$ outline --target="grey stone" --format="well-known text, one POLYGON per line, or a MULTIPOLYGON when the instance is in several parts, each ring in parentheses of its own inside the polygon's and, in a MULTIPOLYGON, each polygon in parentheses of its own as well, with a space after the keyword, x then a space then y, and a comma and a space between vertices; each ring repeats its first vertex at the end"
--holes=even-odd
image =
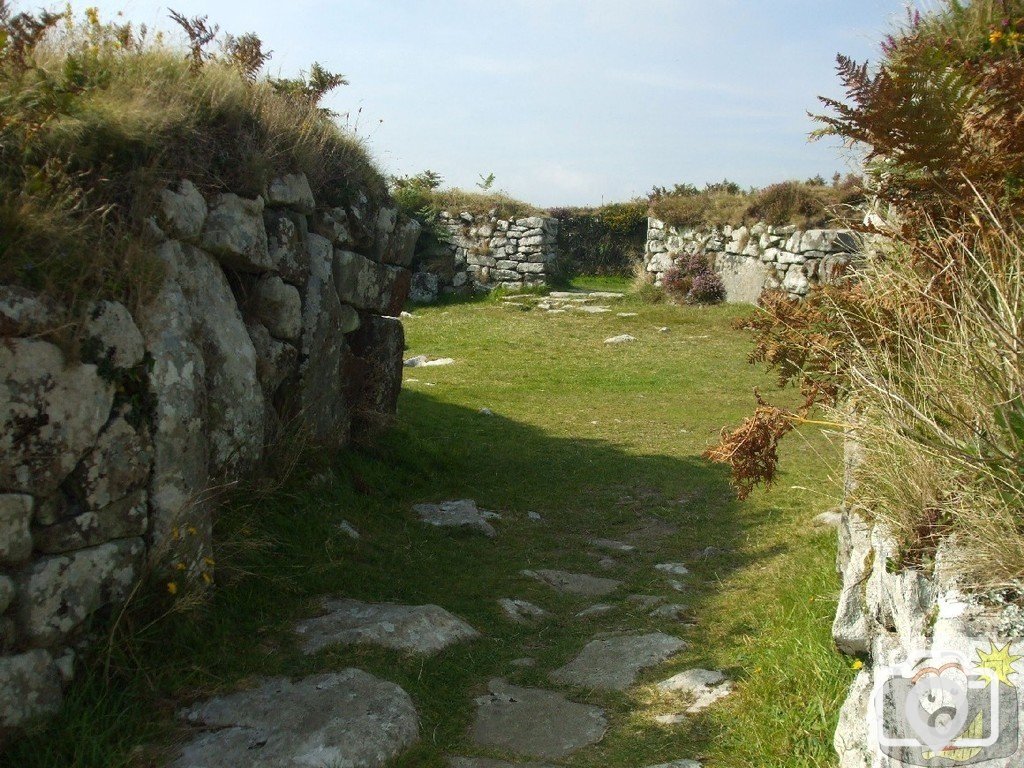
POLYGON ((339 523, 338 527, 340 531, 353 540, 360 540, 361 536, 357 529, 348 522, 343 520, 339 523))
POLYGON ((810 287, 809 281, 803 270, 795 267, 789 269, 783 282, 783 287, 788 293, 802 295, 807 293, 810 287))
POLYGON ((390 236, 387 247, 382 251, 381 258, 383 263, 407 267, 411 264, 415 255, 415 250, 417 242, 422 230, 422 225, 415 219, 408 219, 399 222, 394 231, 390 236))
POLYGON ((456 643, 477 638, 479 633, 463 621, 437 605, 414 606, 390 604, 371 604, 349 599, 328 599, 323 602, 324 615, 298 622, 294 631, 301 636, 304 653, 310 654, 334 645, 372 644, 414 654, 434 654, 456 643))
POLYGON ((759 259, 725 254, 720 254, 715 261, 715 269, 721 278, 726 292, 726 300, 731 303, 742 303, 757 304, 764 287, 764 283, 770 273, 770 267, 762 263, 759 259))
POLYGON ((439 283, 437 275, 426 272, 415 272, 412 277, 409 300, 415 303, 422 304, 429 304, 437 301, 439 293, 439 283))
POLYGON ((66 638, 97 610, 105 605, 123 603, 134 586, 139 575, 145 546, 141 539, 124 539, 68 554, 42 558, 34 562, 31 567, 17 577, 17 611, 21 628, 29 644, 36 647, 53 645, 66 638))
POLYGON ((702 764, 698 761, 683 759, 648 767, 651 768, 702 768, 702 764))
POLYGON ((186 241, 194 241, 199 237, 206 219, 208 210, 206 202, 202 194, 190 180, 180 180, 176 188, 168 187, 161 190, 156 215, 157 224, 168 237, 186 241))
POLYGON ((143 536, 147 532, 148 522, 147 492, 140 490, 98 509, 89 510, 52 524, 34 529, 35 549, 44 554, 59 554, 96 546, 113 540, 143 536))
POLYGON ((59 712, 62 702, 62 691, 59 676, 49 653, 43 650, 33 650, 17 655, 0 657, 0 730, 24 725, 34 719, 59 712))
POLYGON ((348 386, 353 414, 353 432, 376 429, 387 421, 396 411, 402 383, 402 357, 405 347, 404 326, 397 318, 366 316, 359 328, 349 336, 349 345, 356 359, 350 369, 348 386))
POLYGON ((594 539, 590 541, 590 545, 598 549, 621 553, 630 553, 635 552, 637 548, 634 546, 620 541, 607 539, 594 539))
POLYGON ((586 314, 603 314, 608 313, 612 310, 608 307, 600 306, 577 306, 576 310, 586 314))
POLYGON ((516 623, 525 623, 531 620, 543 618, 548 614, 541 608, 527 601, 519 599, 503 598, 498 600, 498 604, 507 618, 516 623))
POLYGON ((606 339, 604 343, 607 344, 620 344, 632 342, 636 341, 636 339, 633 335, 626 334, 621 335, 606 339))
POLYGON ((627 597, 627 602, 637 605, 642 608, 646 609, 655 607, 665 602, 665 598, 658 595, 652 595, 632 594, 627 597))
POLYGON ((615 606, 608 604, 597 604, 580 611, 576 614, 577 618, 589 618, 606 614, 614 610, 615 606))
POLYGON ((4 371, 4 378, 0 385, 0 488, 42 496, 50 495, 73 469, 87 449, 92 445, 109 416, 113 402, 114 386, 100 377, 95 366, 90 364, 69 364, 59 348, 46 342, 29 339, 10 339, 0 346, 0 370, 4 371))
POLYGON ((148 435, 139 432, 127 419, 131 412, 128 408, 122 407, 101 432, 96 443, 83 457, 70 477, 79 497, 89 510, 101 509, 144 487, 149 477, 153 459, 153 451, 148 435))
POLYGON ((10 577, 0 574, 0 615, 7 611, 13 600, 15 593, 15 586, 10 577))
POLYGON ((335 286, 340 300, 359 309, 389 316, 395 316, 400 312, 408 295, 411 276, 407 270, 376 263, 353 252, 336 249, 334 256, 334 274, 335 286))
POLYGON ((317 206, 306 175, 302 173, 284 175, 270 182, 267 192, 267 203, 272 206, 289 208, 303 214, 312 214, 317 206))
POLYGON ((665 619, 673 621, 686 621, 692 618, 692 612, 688 605, 682 604, 668 604, 657 607, 649 613, 651 618, 661 619, 665 619))
POLYGON ((837 728, 833 740, 834 747, 839 757, 840 768, 866 768, 874 764, 874 753, 868 731, 869 727, 869 708, 874 684, 872 675, 867 667, 859 671, 840 710, 837 728))
POLYGON ((729 695, 732 691, 732 683, 726 679, 722 672, 697 668, 684 671, 658 684, 658 688, 663 691, 682 693, 689 697, 691 701, 686 710, 687 714, 694 714, 702 711, 716 702, 729 695))
POLYGON ((0 285, 0 336, 6 337, 36 335, 54 327, 60 323, 58 309, 51 300, 42 296, 38 296, 27 290, 16 286, 0 285))
POLYGON ((604 712, 600 708, 571 701, 560 694, 551 691, 517 687, 495 678, 488 685, 489 693, 476 699, 476 715, 471 731, 472 741, 480 746, 502 749, 516 754, 543 759, 561 759, 602 739, 608 727, 604 712))
POLYGON ((689 569, 682 563, 663 563, 655 566, 656 570, 670 575, 681 576, 685 576, 690 573, 689 569))
POLYGON ((540 570, 528 570, 522 571, 522 575, 532 578, 547 584, 560 592, 592 597, 604 596, 613 592, 621 585, 621 581, 581 574, 572 573, 556 570, 542 569, 540 570))
POLYGON ((306 219, 302 215, 278 209, 269 209, 264 212, 264 222, 267 233, 269 262, 274 270, 279 272, 283 279, 303 288, 309 279, 309 260, 306 241, 308 235, 306 219))
POLYGON ((839 511, 828 511, 815 516, 811 522, 816 526, 830 528, 838 528, 842 521, 842 513, 839 511))
POLYGON ((496 530, 486 519, 473 500, 456 500, 432 504, 418 504, 413 507, 413 511, 417 514, 422 522, 437 527, 453 528, 474 530, 480 532, 489 537, 496 537, 496 530))
POLYGON ((16 564, 26 561, 32 553, 33 543, 30 526, 33 514, 33 498, 25 494, 1 494, 0 499, 0 564, 16 564))
POLYGON ((115 368, 124 369, 132 368, 142 362, 145 351, 143 338, 128 310, 120 303, 108 301, 100 301, 93 304, 88 311, 84 329, 86 337, 85 346, 91 361, 99 364, 104 363, 115 368))
POLYGON ((442 367, 454 364, 455 360, 451 358, 439 358, 433 359, 426 355, 419 355, 404 361, 404 367, 414 368, 431 367, 442 367))
POLYGON ((348 215, 344 208, 334 208, 318 213, 314 220, 313 231, 326 239, 336 246, 342 248, 350 247, 354 242, 349 226, 348 215))
POLYGON ((265 680, 256 688, 215 698, 181 713, 188 722, 203 729, 181 751, 172 768, 283 768, 343 766, 347 768, 382 768, 415 743, 419 738, 418 716, 411 698, 396 684, 380 680, 358 669, 347 669, 340 672, 317 675, 292 682, 285 677, 265 680))
POLYGON ((252 200, 244 199, 232 193, 224 193, 213 200, 202 234, 202 247, 214 255, 225 265, 241 271, 262 272, 271 270, 275 265, 269 254, 267 233, 263 221, 264 204, 262 198, 252 200))
POLYGON ((558 683, 601 690, 625 690, 634 684, 640 672, 664 662, 673 655, 686 648, 686 643, 680 639, 663 633, 652 633, 641 635, 627 635, 592 640, 570 663, 551 673, 551 679, 558 683))
POLYGON ((284 282, 279 276, 272 275, 261 279, 256 288, 252 304, 253 315, 276 338, 289 341, 295 341, 299 338, 302 327, 302 302, 297 288, 284 282))
MULTIPOLYGON (((217 476, 234 477, 252 466, 260 456, 263 448, 264 402, 256 371, 256 353, 223 271, 211 257, 199 249, 169 241, 158 248, 158 254, 168 268, 168 277, 177 282, 185 298, 205 364, 205 387, 207 404, 206 427, 209 442, 211 471, 217 476)), ((258 223, 262 231, 262 218, 258 223)))
POLYGON ((274 339, 261 323, 247 323, 246 327, 256 354, 256 372, 267 406, 267 412, 274 411, 273 398, 283 382, 297 371, 299 352, 293 345, 274 339))

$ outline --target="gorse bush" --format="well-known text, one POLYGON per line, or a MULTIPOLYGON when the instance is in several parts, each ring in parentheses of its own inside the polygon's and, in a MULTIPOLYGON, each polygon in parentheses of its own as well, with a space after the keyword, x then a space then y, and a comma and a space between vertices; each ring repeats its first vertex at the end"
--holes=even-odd
POLYGON ((151 193, 160 185, 186 176, 207 192, 229 190, 247 196, 260 195, 274 176, 287 172, 305 172, 320 202, 340 205, 361 189, 379 200, 386 196, 386 185, 359 140, 339 127, 317 101, 340 79, 315 66, 309 76, 286 82, 257 75, 268 57, 255 35, 224 39, 220 51, 208 50, 218 33, 204 21, 178 18, 191 42, 187 51, 169 44, 164 35, 126 24, 104 24, 92 9, 80 23, 69 14, 16 15, 0 0, 0 222, 0 281, 45 291, 71 304, 100 296, 133 301, 152 283, 136 237, 151 209, 151 193))
POLYGON ((822 117, 822 134, 836 135, 867 149, 866 171, 885 244, 849 281, 819 290, 801 304, 773 294, 763 299, 764 312, 747 323, 756 340, 751 359, 776 368, 782 384, 800 385, 807 399, 803 408, 789 413, 759 400, 758 411, 738 429, 728 431, 707 456, 731 464, 740 495, 776 477, 778 440, 794 426, 811 419, 812 408, 823 406, 827 421, 856 440, 863 456, 855 471, 860 480, 846 503, 884 524, 902 543, 901 566, 919 568, 931 565, 940 541, 951 542, 950 557, 981 586, 1019 584, 1024 577, 1024 231, 1020 183, 1024 165, 1024 0, 979 0, 968 5, 950 0, 932 15, 911 14, 902 28, 887 39, 877 69, 839 57, 839 74, 848 91, 846 101, 823 100, 832 112, 822 117))

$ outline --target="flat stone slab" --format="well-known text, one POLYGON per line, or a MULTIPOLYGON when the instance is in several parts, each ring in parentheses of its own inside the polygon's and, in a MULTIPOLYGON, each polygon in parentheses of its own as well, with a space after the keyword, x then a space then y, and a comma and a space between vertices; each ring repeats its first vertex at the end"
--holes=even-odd
POLYGON ((418 504, 413 507, 413 511, 417 514, 422 522, 438 527, 455 528, 474 530, 478 531, 489 537, 496 537, 496 530, 488 521, 488 517, 495 518, 499 516, 478 509, 475 501, 466 499, 442 502, 437 504, 418 504))
POLYGON ((440 367, 452 365, 456 362, 451 358, 431 358, 426 355, 421 355, 410 358, 404 361, 404 366, 412 368, 431 367, 440 367))
POLYGON ((662 633, 641 634, 595 639, 588 643, 576 658, 550 675, 551 679, 557 683, 602 690, 625 690, 632 686, 641 671, 662 663, 676 653, 686 648, 687 644, 679 638, 662 633))
POLYGON ((453 757, 449 759, 449 764, 450 768, 558 768, 549 764, 543 764, 534 762, 524 763, 510 763, 505 761, 482 758, 453 757))
POLYGON ((418 715, 411 699, 397 684, 383 681, 355 668, 314 676, 293 682, 284 677, 267 679, 256 688, 215 698, 180 713, 188 723, 207 729, 183 747, 172 768, 294 768, 298 766, 348 766, 352 768, 377 768, 387 764, 419 740, 418 715))
POLYGON ((321 616, 304 620, 296 625, 295 632, 301 636, 304 653, 311 654, 333 645, 371 644, 417 654, 434 654, 453 644, 478 637, 479 633, 462 620, 437 605, 412 606, 392 604, 371 604, 349 599, 327 599, 323 605, 325 613, 321 616))
POLYGON ((575 615, 579 618, 588 618, 605 614, 614 610, 615 606, 608 604, 596 604, 586 609, 582 610, 575 615))
POLYGON ((689 606, 685 604, 666 604, 658 607, 649 613, 650 618, 673 620, 671 621, 688 621, 692 619, 693 613, 689 606))
POLYGON ((547 569, 539 570, 525 570, 521 572, 523 575, 543 582, 560 592, 592 597, 604 596, 614 591, 621 585, 621 581, 587 575, 547 569))
POLYGON ((637 548, 633 545, 616 540, 604 539, 598 539, 590 540, 590 545, 601 550, 622 553, 630 553, 635 552, 637 548))
POLYGON ((692 703, 686 708, 686 713, 693 714, 700 712, 731 693, 732 689, 732 683, 726 679, 725 675, 719 671, 696 668, 684 671, 658 684, 658 688, 663 691, 681 692, 688 695, 692 699, 692 703))
POLYGON ((525 623, 532 620, 540 619, 547 615, 547 612, 541 608, 525 600, 508 598, 498 599, 498 603, 507 618, 517 623, 525 623))
POLYGON ((656 570, 670 575, 681 576, 685 576, 690 573, 689 569, 682 563, 662 563, 655 566, 656 570))
POLYGON ((637 340, 636 337, 629 334, 624 334, 606 339, 604 343, 607 344, 620 344, 633 342, 637 340))
POLYGON ((604 711, 597 707, 572 701, 557 692, 513 686, 500 679, 492 679, 489 684, 489 694, 476 698, 476 716, 470 734, 474 743, 480 746, 503 749, 518 755, 550 760, 563 758, 602 739, 608 726, 604 711))

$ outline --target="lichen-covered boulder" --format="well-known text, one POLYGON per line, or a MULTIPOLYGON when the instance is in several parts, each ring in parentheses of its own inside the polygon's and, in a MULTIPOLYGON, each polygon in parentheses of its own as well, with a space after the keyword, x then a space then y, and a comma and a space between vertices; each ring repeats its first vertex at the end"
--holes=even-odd
POLYGON ((189 180, 181 180, 176 187, 168 187, 160 191, 156 217, 156 222, 164 234, 171 238, 194 242, 200 235, 208 213, 207 204, 201 192, 189 180))
POLYGON ((0 732, 23 725, 35 718, 56 713, 62 704, 62 693, 60 677, 49 653, 43 650, 33 650, 19 655, 0 657, 0 732))
POLYGON ((85 340, 83 344, 83 353, 91 362, 118 369, 132 368, 142 362, 145 350, 142 336, 127 308, 118 302, 100 301, 93 304, 88 310, 85 325, 85 340))
POLYGON ((26 494, 0 494, 0 565, 21 563, 28 559, 32 552, 33 544, 30 526, 33 513, 33 498, 26 494))
POLYGON ((89 510, 101 509, 143 487, 148 479, 152 463, 152 448, 148 434, 129 423, 130 409, 122 408, 106 426, 95 444, 83 457, 71 475, 71 481, 77 492, 77 496, 89 510))
POLYGON ((408 219, 399 222, 392 233, 388 237, 387 241, 380 253, 380 259, 383 263, 406 267, 410 265, 414 257, 416 244, 422 230, 421 224, 416 219, 408 219))
POLYGON ((59 324, 57 308, 51 300, 16 286, 0 285, 0 335, 5 337, 35 335, 54 327, 59 324))
POLYGON ((213 200, 203 230, 201 242, 203 248, 216 256, 225 265, 244 272, 269 272, 274 266, 269 253, 267 234, 263 220, 264 203, 261 197, 251 201, 230 193, 224 193, 213 200))
POLYGON ((333 208, 318 213, 313 224, 313 229, 315 233, 327 239, 334 245, 341 248, 346 248, 354 245, 354 239, 350 230, 350 225, 348 215, 344 208, 333 208))
POLYGON ((144 490, 138 490, 130 495, 113 502, 98 510, 84 510, 73 507, 78 513, 49 525, 34 528, 33 536, 36 551, 46 554, 60 554, 98 545, 115 540, 146 535, 148 524, 148 512, 147 495, 144 490))
POLYGON ((131 591, 140 573, 145 547, 142 539, 134 538, 115 541, 64 555, 43 558, 34 562, 26 571, 15 576, 18 589, 16 604, 20 627, 30 647, 49 647, 67 638, 89 617, 105 605, 123 602, 131 591))
POLYGON ((341 301, 362 310, 384 315, 398 315, 408 295, 411 279, 410 273, 403 269, 379 264, 355 253, 338 249, 334 252, 334 277, 338 295, 341 301))
POLYGON ((266 400, 271 401, 281 384, 296 371, 298 362, 298 350, 292 345, 273 338, 265 327, 259 323, 248 323, 247 328, 256 353, 258 378, 266 400))
POLYGON ((59 348, 46 342, 29 339, 13 339, 0 346, 0 465, 0 488, 42 496, 52 493, 71 471, 93 443, 109 416, 113 403, 114 389, 112 384, 99 376, 96 366, 88 364, 69 364, 59 348))
POLYGON ((284 282, 279 276, 272 275, 264 278, 257 285, 251 304, 251 310, 254 317, 276 338, 291 341, 297 340, 300 336, 302 324, 302 304, 299 292, 296 287, 284 282))
POLYGON ((270 182, 267 193, 267 203, 271 206, 288 208, 304 214, 312 214, 317 206, 306 175, 302 173, 284 175, 270 182))
POLYGON ((308 233, 308 224, 305 216, 293 212, 276 209, 268 209, 264 214, 264 221, 267 234, 269 259, 273 270, 277 271, 286 282, 303 287, 308 279, 309 266, 305 240, 308 233))
POLYGON ((410 301, 420 304, 429 304, 437 301, 439 294, 439 279, 437 275, 429 272, 415 272, 412 276, 409 297, 410 301))
POLYGON ((379 424, 388 416, 395 413, 402 382, 403 361, 402 357, 405 346, 404 328, 398 319, 366 315, 359 329, 350 336, 349 343, 358 363, 355 379, 352 383, 353 432, 357 432, 379 424))

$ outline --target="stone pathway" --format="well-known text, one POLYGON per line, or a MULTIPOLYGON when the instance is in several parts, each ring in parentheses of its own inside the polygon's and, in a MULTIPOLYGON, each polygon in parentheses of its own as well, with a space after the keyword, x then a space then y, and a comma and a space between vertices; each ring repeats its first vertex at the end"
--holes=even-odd
MULTIPOLYGON (((279 768, 303 765, 342 765, 354 768, 381 768, 419 739, 419 717, 412 699, 398 686, 355 668, 298 679, 274 678, 255 681, 253 689, 216 697, 180 714, 196 730, 172 768, 279 768)), ((682 638, 665 632, 598 632, 560 667, 545 670, 550 686, 525 687, 496 676, 474 697, 474 717, 467 733, 470 746, 460 751, 502 755, 503 759, 462 754, 448 757, 450 768, 549 768, 602 741, 610 726, 609 714, 600 706, 577 699, 607 692, 625 692, 635 688, 641 675, 668 663, 688 646, 682 638)), ((300 621, 294 628, 301 649, 308 655, 336 646, 367 644, 422 656, 424 665, 456 643, 470 643, 481 636, 479 631, 441 606, 366 602, 345 598, 326 598, 319 615, 300 621)), ((544 638, 545 621, 608 622, 644 615, 682 625, 694 619, 690 608, 659 593, 617 596, 622 580, 548 568, 521 570, 521 575, 549 587, 561 609, 515 597, 491 596, 507 620, 536 631, 535 640, 544 638), (580 610, 578 598, 605 598, 580 610)), ((654 717, 660 727, 676 727, 731 693, 733 684, 719 671, 693 668, 663 679, 651 687, 671 700, 678 696, 678 711, 654 717)), ((692 577, 686 562, 652 563, 635 544, 606 537, 577 540, 602 565, 646 575, 653 592, 687 587, 675 577, 692 577)), ((494 538, 498 534, 490 520, 502 519, 469 499, 416 505, 412 510, 422 523, 442 528, 465 529, 494 538)), ((532 655, 510 662, 534 681, 544 680, 545 671, 532 655)), ((683 758, 646 768, 701 768, 700 762, 683 758)), ((345 522, 339 528, 355 546, 364 546, 358 532, 345 522)), ((649 551, 644 528, 625 535, 649 551)), ((714 556, 718 551, 702 550, 692 553, 689 562, 714 556)))

